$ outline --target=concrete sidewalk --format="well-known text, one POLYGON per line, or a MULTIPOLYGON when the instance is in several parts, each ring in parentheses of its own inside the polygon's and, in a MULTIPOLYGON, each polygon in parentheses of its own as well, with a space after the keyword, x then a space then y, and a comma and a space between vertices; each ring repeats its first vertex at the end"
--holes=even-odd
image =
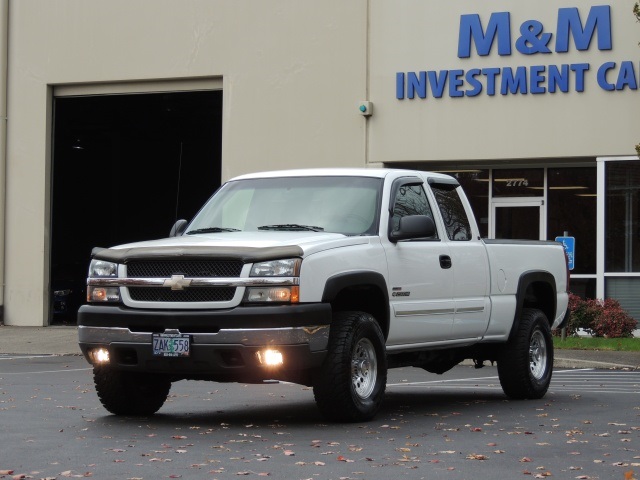
POLYGON ((82 355, 78 344, 77 327, 71 326, 31 327, 4 326, 0 326, 0 354, 42 354, 65 355, 82 355))
MULTIPOLYGON (((72 355, 81 355, 77 340, 77 328, 72 326, 29 327, 0 326, 0 354, 35 354, 72 355)), ((557 368, 567 368, 640 369, 640 352, 622 352, 600 351, 572 350, 556 349, 554 365, 557 368)))

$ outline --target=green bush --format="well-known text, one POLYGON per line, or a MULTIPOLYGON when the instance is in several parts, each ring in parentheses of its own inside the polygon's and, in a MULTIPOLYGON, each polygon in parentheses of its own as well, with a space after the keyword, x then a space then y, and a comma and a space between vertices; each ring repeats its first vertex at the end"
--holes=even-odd
POLYGON ((593 336, 600 337, 614 338, 631 337, 637 325, 637 321, 630 316, 620 305, 619 302, 613 299, 605 299, 601 304, 601 313, 597 320, 591 323, 590 330, 593 336))
MULTIPOLYGON (((637 321, 630 316, 620 305, 618 301, 609 298, 603 301, 594 299, 585 299, 573 294, 569 294, 569 302, 570 318, 567 327, 567 336, 573 336, 577 335, 578 329, 583 329, 592 336, 599 337, 616 338, 631 337, 637 325, 637 321)), ((554 335, 560 335, 560 331, 555 331, 554 335)))

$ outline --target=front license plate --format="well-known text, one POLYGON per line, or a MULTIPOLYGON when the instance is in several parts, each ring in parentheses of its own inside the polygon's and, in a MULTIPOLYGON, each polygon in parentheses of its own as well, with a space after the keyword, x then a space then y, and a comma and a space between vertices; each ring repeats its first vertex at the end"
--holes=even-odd
POLYGON ((153 334, 152 338, 153 342, 153 356, 172 357, 188 357, 190 354, 190 337, 186 334, 167 334, 162 333, 158 334, 153 334))

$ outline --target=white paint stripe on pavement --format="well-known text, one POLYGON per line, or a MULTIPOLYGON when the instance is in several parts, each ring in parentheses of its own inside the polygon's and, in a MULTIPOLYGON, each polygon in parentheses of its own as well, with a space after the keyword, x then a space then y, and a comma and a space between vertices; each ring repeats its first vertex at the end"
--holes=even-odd
POLYGON ((55 370, 43 371, 39 371, 31 372, 33 371, 23 372, 0 372, 0 377, 8 375, 19 375, 42 374, 53 373, 72 372, 92 370, 92 368, 81 368, 79 369, 65 369, 55 370))
POLYGON ((3 356, 6 354, 0 354, 0 360, 19 360, 24 359, 43 358, 47 358, 52 357, 57 355, 48 354, 32 355, 21 355, 17 356, 13 355, 7 356, 3 356))
MULTIPOLYGON (((640 394, 640 378, 637 372, 598 372, 590 368, 585 369, 573 369, 558 371, 554 371, 554 375, 549 389, 550 393, 558 392, 595 393, 624 394, 640 394)), ((462 390, 487 390, 500 389, 499 376, 490 376, 486 377, 476 377, 452 379, 443 379, 428 381, 394 383, 387 386, 417 389, 422 388, 430 389, 440 387, 462 390)))

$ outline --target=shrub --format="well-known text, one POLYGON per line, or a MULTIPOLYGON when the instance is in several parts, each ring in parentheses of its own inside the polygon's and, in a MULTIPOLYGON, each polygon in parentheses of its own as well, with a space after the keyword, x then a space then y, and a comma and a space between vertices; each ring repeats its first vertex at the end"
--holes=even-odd
MULTIPOLYGON (((567 328, 566 332, 567 336, 576 336, 578 333, 578 329, 587 329, 592 322, 597 318, 598 314, 597 305, 595 306, 577 295, 569 293, 569 306, 570 317, 566 327, 567 328)), ((561 329, 554 330, 554 335, 559 336, 561 335, 561 329)))
MULTIPOLYGON (((573 336, 577 335, 578 329, 583 317, 584 305, 584 300, 580 297, 569 292, 569 302, 568 306, 570 315, 569 320, 566 325, 566 336, 573 336)), ((561 336, 561 329, 557 329, 552 332, 556 336, 561 336)))
MULTIPOLYGON (((602 300, 590 299, 585 300, 578 296, 573 294, 569 294, 569 303, 570 317, 567 326, 567 336, 573 336, 577 335, 578 329, 583 329, 592 336, 613 338, 628 337, 632 336, 637 323, 620 305, 618 301, 611 299, 602 300)), ((561 333, 559 329, 553 332, 558 337, 561 333)))
POLYGON ((593 336, 600 337, 616 338, 627 337, 631 337, 637 325, 637 321, 630 316, 620 305, 619 302, 613 299, 605 299, 601 304, 601 313, 598 318, 591 323, 589 328, 593 336))

